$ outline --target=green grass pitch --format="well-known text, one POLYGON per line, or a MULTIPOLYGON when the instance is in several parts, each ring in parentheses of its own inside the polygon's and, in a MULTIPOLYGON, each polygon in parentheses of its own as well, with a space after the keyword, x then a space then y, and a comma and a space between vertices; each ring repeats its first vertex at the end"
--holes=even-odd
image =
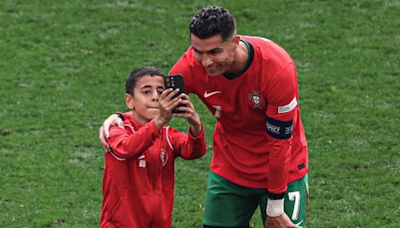
MULTIPOLYGON (((248 0, 226 1, 174 0, 167 1, 157 0, 82 0, 54 1, 0 0, 0 227, 98 227, 101 206, 101 189, 103 170, 103 152, 98 140, 98 129, 105 118, 113 111, 126 111, 123 99, 125 78, 133 68, 145 65, 155 65, 167 72, 189 45, 188 26, 192 15, 202 7, 214 4, 224 6, 236 16, 239 34, 264 36, 283 46, 291 55, 297 64, 302 116, 308 138, 310 166, 309 179, 310 189, 308 219, 308 227, 400 227, 400 137, 398 128, 400 120, 400 0, 304 0, 268 1, 248 0)), ((204 207, 203 203, 209 164, 212 152, 210 147, 205 157, 196 161, 178 161, 176 165, 176 185, 173 227, 201 227, 204 207)), ((214 119, 196 97, 192 97, 206 127, 207 139, 210 145, 214 119)), ((186 132, 187 123, 175 120, 170 124, 186 132)), ((251 227, 262 227, 258 211, 251 222, 251 227)))

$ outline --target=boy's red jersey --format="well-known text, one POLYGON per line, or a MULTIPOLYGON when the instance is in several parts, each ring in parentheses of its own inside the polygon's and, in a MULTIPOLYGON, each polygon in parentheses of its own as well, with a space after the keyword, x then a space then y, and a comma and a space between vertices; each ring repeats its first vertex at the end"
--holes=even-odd
POLYGON ((266 188, 270 193, 281 194, 285 192, 288 183, 305 176, 308 170, 308 153, 306 140, 302 123, 300 117, 300 110, 297 102, 298 98, 297 78, 295 64, 289 55, 280 47, 269 40, 259 37, 241 36, 242 41, 249 47, 249 60, 245 69, 237 75, 225 75, 210 77, 196 59, 192 47, 189 48, 172 68, 169 74, 182 74, 184 78, 185 88, 188 93, 195 93, 216 117, 216 125, 213 138, 214 148, 211 166, 212 171, 232 182, 242 186, 254 188, 266 188))
POLYGON ((204 155, 206 151, 206 146, 204 138, 204 130, 195 138, 170 127, 164 127, 158 130, 153 120, 143 126, 128 114, 124 114, 124 130, 116 126, 111 127, 108 141, 112 151, 105 153, 105 167, 103 181, 103 200, 100 227, 129 227, 133 228, 154 227, 171 227, 174 196, 174 161, 177 156, 186 159, 195 159, 204 155))

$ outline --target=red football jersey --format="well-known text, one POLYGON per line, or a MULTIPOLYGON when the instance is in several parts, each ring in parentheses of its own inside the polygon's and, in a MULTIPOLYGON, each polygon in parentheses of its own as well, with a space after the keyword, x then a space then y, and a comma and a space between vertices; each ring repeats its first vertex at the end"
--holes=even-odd
POLYGON ((174 196, 174 161, 177 156, 187 159, 195 159, 204 155, 206 151, 206 146, 204 138, 204 130, 195 138, 170 127, 164 127, 159 131, 153 120, 143 126, 128 114, 124 114, 124 130, 116 126, 111 127, 108 141, 112 151, 105 153, 105 167, 103 181, 103 200, 100 227, 129 227, 133 228, 154 227, 171 227, 174 196))
POLYGON ((210 167, 212 171, 232 182, 242 186, 254 188, 266 188, 270 193, 281 194, 285 192, 289 183, 305 176, 308 170, 308 153, 306 140, 300 116, 300 110, 298 104, 298 91, 295 64, 286 51, 271 41, 260 37, 241 36, 241 41, 247 45, 249 52, 249 60, 242 72, 236 75, 223 75, 211 78, 196 59, 192 47, 189 48, 172 68, 169 74, 182 74, 184 78, 185 88, 188 93, 195 93, 215 116, 217 121, 213 138, 213 155, 210 167))

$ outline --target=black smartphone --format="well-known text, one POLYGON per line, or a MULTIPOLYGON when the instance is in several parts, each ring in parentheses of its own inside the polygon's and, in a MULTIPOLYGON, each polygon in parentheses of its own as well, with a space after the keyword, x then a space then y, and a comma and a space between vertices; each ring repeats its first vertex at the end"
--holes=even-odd
MULTIPOLYGON (((178 74, 176 75, 169 75, 164 78, 165 87, 166 89, 170 88, 175 89, 179 88, 179 92, 173 97, 176 97, 185 92, 184 85, 184 83, 182 75, 178 74)), ((172 112, 175 113, 182 113, 184 112, 177 109, 179 107, 186 107, 186 105, 181 104, 174 108, 172 112)))

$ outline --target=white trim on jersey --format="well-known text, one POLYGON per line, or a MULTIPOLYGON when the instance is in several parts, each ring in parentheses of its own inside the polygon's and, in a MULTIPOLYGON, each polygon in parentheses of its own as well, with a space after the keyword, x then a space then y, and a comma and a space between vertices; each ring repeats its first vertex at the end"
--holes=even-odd
POLYGON ((124 161, 127 159, 125 158, 120 157, 115 154, 114 154, 111 150, 107 152, 109 153, 116 159, 120 161, 124 161))
POLYGON ((169 132, 170 126, 167 126, 166 131, 166 137, 168 144, 173 151, 174 151, 174 149, 170 141, 169 134, 169 132))
POLYGON ((292 111, 297 105, 297 100, 295 96, 290 103, 286 105, 283 106, 279 106, 278 109, 278 113, 286 113, 292 111))

